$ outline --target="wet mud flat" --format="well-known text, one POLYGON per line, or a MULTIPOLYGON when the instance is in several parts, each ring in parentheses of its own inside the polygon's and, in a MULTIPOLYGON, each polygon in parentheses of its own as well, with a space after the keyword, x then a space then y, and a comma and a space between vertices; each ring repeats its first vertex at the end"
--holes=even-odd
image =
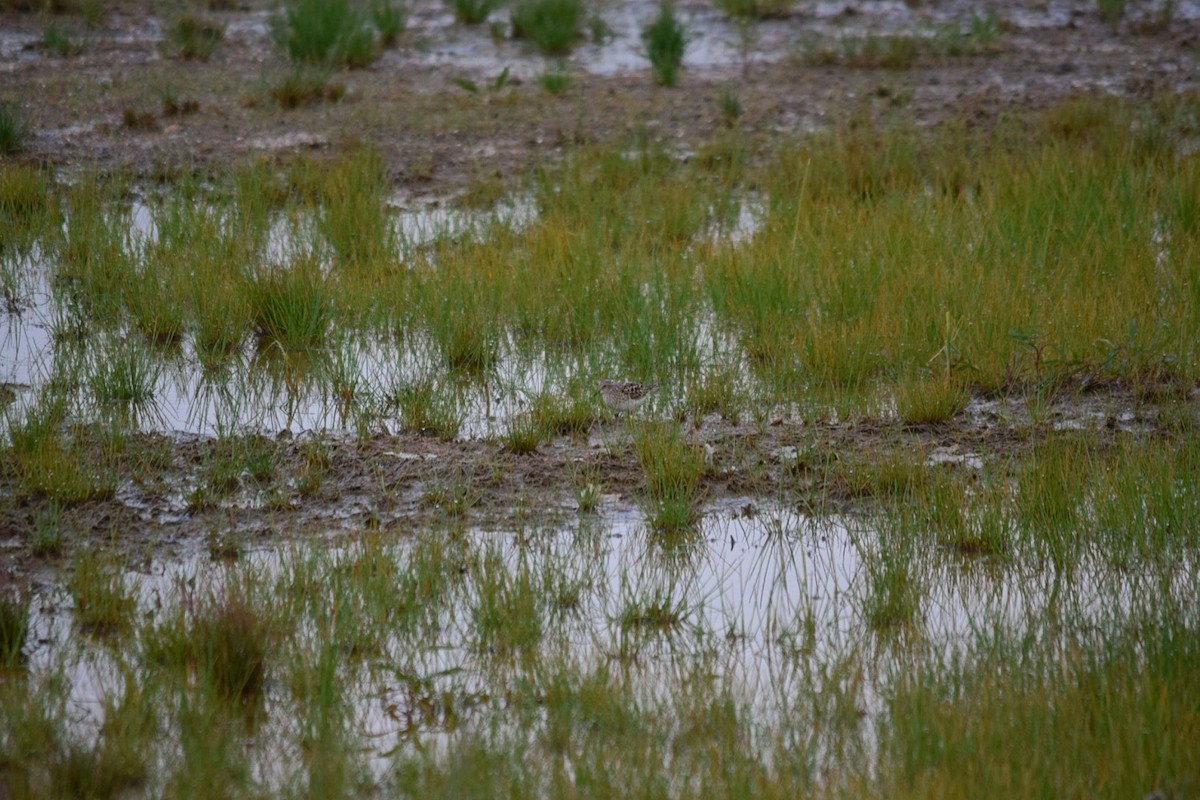
POLYGON ((560 437, 518 454, 501 439, 441 439, 431 432, 356 437, 349 434, 291 433, 215 438, 194 435, 122 434, 117 458, 102 453, 114 445, 102 429, 79 428, 76 435, 110 477, 98 498, 61 507, 54 498, 29 492, 9 469, 1 473, 6 585, 29 590, 69 565, 73 547, 100 546, 127 563, 207 552, 216 560, 282 544, 294 538, 339 542, 380 534, 403 539, 425 529, 474 527, 511 535, 527 528, 572 528, 582 519, 604 520, 648 512, 653 503, 633 440, 641 427, 660 424, 676 427, 706 461, 697 498, 703 516, 737 510, 752 517, 760 504, 786 506, 814 516, 871 514, 911 495, 906 481, 925 473, 946 473, 965 483, 1002 480, 1047 441, 1075 442, 1101 453, 1132 443, 1171 449, 1182 445, 1200 423, 1196 392, 1171 388, 1164 413, 1156 401, 1115 385, 1085 393, 1064 393, 1032 415, 1024 400, 976 400, 951 421, 915 425, 888 417, 835 420, 779 408, 757 420, 730 421, 714 415, 678 420, 599 418, 586 434, 560 437), (71 547, 56 553, 38 552, 38 525, 51 510, 71 547))
POLYGON ((512 38, 509 8, 467 27, 441 2, 411 2, 407 30, 363 67, 323 70, 317 93, 292 107, 280 97, 297 73, 271 35, 276 5, 260 0, 190 9, 223 31, 207 60, 180 58, 173 13, 137 0, 90 5, 62 14, 19 12, 0 2, 0 97, 30 122, 21 150, 0 160, 0 205, 16 241, 0 243, 0 797, 983 797, 987 795, 1190 798, 1200 786, 1200 635, 1200 394, 1194 295, 1200 186, 1196 3, 804 2, 748 22, 701 1, 676 6, 692 35, 677 88, 653 83, 641 35, 657 3, 589 3, 590 29, 561 63, 512 38), (663 383, 650 405, 617 418, 594 389, 604 377, 663 383))
POLYGON ((785 14, 745 23, 702 1, 678 4, 691 36, 679 85, 669 90, 653 84, 640 33, 658 8, 650 2, 604 2, 588 7, 602 23, 600 40, 581 40, 561 67, 572 77, 569 91, 554 95, 539 86, 539 77, 557 62, 510 38, 507 10, 495 11, 485 25, 462 26, 444 3, 409 2, 407 31, 368 68, 340 71, 330 77, 341 99, 283 110, 270 94, 288 72, 288 62, 271 37, 274 4, 260 0, 202 13, 226 32, 208 61, 172 58, 170 34, 177 17, 131 2, 112 3, 92 28, 78 18, 0 11, 0 96, 19 105, 38 97, 28 110, 33 129, 23 157, 71 168, 122 170, 150 179, 245 158, 302 152, 335 153, 368 141, 383 154, 393 181, 416 201, 428 202, 519 177, 530 167, 584 144, 616 141, 641 125, 692 151, 728 124, 720 109, 721 97, 732 92, 739 100, 739 129, 767 141, 824 129, 855 111, 885 119, 899 116, 928 126, 960 117, 986 124, 1011 110, 1044 108, 1083 92, 1149 98, 1157 93, 1195 90, 1199 12, 1194 2, 1138 4, 1111 23, 1089 2, 994 4, 873 2, 798 2, 785 14), (67 58, 43 45, 47 26, 63 30, 79 47, 67 58), (489 87, 502 72, 511 77, 502 91, 471 94, 458 81, 489 87), (884 58, 892 41, 904 41, 899 60, 884 58), (988 33, 980 46, 982 20, 988 33))

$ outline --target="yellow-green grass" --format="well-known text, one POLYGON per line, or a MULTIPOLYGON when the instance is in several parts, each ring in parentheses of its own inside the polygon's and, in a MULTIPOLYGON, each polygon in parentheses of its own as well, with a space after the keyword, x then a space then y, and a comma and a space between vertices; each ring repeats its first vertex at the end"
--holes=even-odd
POLYGON ((706 452, 697 441, 688 441, 673 423, 644 422, 638 425, 634 433, 634 448, 645 477, 648 511, 651 527, 665 533, 683 533, 693 529, 700 517, 699 507, 703 494, 700 482, 706 468, 706 452))
MULTIPOLYGON (((470 235, 438 238, 423 246, 401 240, 388 202, 389 176, 377 151, 351 148, 330 159, 297 158, 279 168, 253 161, 214 178, 209 189, 190 177, 146 202, 155 236, 132 236, 126 182, 89 175, 67 190, 25 167, 4 165, 0 174, 0 213, 31 221, 29 241, 43 241, 55 297, 83 328, 138 332, 159 345, 193 341, 207 364, 237 349, 255 330, 287 352, 319 350, 341 332, 397 335, 401 348, 437 356, 439 368, 471 383, 494 383, 509 358, 536 358, 555 374, 659 380, 700 411, 734 411, 733 376, 747 407, 799 401, 865 409, 882 397, 894 397, 900 417, 915 426, 953 418, 971 393, 1037 395, 1121 380, 1144 391, 1195 384, 1200 323, 1195 264, 1200 247, 1200 166, 1182 138, 1200 113, 1194 100, 1179 96, 1139 104, 1084 97, 1042 113, 1002 121, 986 131, 952 123, 933 130, 878 126, 860 115, 842 121, 837 131, 800 137, 769 151, 737 129, 719 132, 722 153, 737 145, 738 158, 681 160, 645 130, 618 145, 586 146, 534 171, 527 186, 538 216, 525 224, 482 220, 470 235), (712 237, 736 218, 745 192, 763 209, 756 228, 742 237, 712 237), (288 244, 267 250, 271 226, 288 244), (38 224, 63 207, 62 226, 38 224)), ((5 290, 16 300, 29 289, 14 278, 5 290)))

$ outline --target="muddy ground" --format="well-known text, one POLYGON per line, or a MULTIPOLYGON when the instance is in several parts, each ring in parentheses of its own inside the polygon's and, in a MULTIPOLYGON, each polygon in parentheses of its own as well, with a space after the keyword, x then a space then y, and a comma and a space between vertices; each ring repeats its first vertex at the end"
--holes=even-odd
MULTIPOLYGON (((15 102, 32 124, 23 159, 51 164, 67 176, 98 167, 150 180, 192 167, 220 169, 249 157, 285 158, 296 151, 334 152, 361 141, 373 142, 385 157, 401 203, 444 202, 492 181, 513 188, 532 166, 589 142, 614 141, 643 126, 676 141, 684 153, 704 143, 725 124, 717 99, 732 88, 746 112, 738 122, 744 134, 767 146, 867 109, 878 115, 902 115, 924 126, 959 117, 982 124, 1014 109, 1038 109, 1086 91, 1143 97, 1197 88, 1200 16, 1195 3, 1179 3, 1169 24, 1155 25, 1150 4, 1115 26, 1100 21, 1094 4, 800 3, 792 15, 763 22, 753 47, 739 49, 737 29, 705 3, 683 3, 683 15, 710 44, 688 63, 677 89, 658 88, 644 62, 606 63, 605 47, 636 51, 636 29, 613 31, 624 44, 583 44, 573 63, 574 84, 562 95, 551 95, 536 80, 546 64, 520 44, 456 26, 441 4, 415 3, 408 32, 370 68, 335 73, 330 80, 345 87, 343 100, 283 110, 270 98, 270 88, 290 67, 269 36, 272 3, 253 0, 228 11, 196 10, 223 23, 226 37, 207 63, 163 56, 164 3, 115 2, 93 29, 78 16, 0 11, 0 99, 15 102), (991 9, 1005 19, 1003 36, 973 56, 955 57, 925 53, 906 69, 864 69, 843 64, 813 65, 811 36, 836 43, 837 30, 909 30, 991 9), (43 46, 43 31, 51 24, 64 27, 81 50, 64 58, 43 46), (500 92, 467 93, 455 80, 466 77, 484 86, 507 66, 515 79, 500 92), (176 100, 176 114, 163 107, 166 97, 176 100)), ((400 533, 461 514, 485 527, 575 519, 580 482, 596 481, 604 492, 600 511, 637 507, 645 491, 626 423, 604 420, 586 436, 563 437, 526 456, 507 452, 501 443, 383 434, 364 440, 328 440, 315 482, 310 439, 265 437, 275 467, 260 480, 241 474, 224 496, 196 498, 214 442, 135 435, 112 496, 65 508, 58 522, 72 540, 120 541, 128 555, 209 547, 217 557, 279 534, 343 535, 380 528, 400 533)), ((1189 435, 1198 420, 1195 389, 1176 390, 1169 421, 1154 403, 1118 385, 1093 394, 1066 392, 1034 418, 1023 405, 980 402, 948 423, 914 429, 890 419, 861 419, 839 423, 789 414, 737 422, 714 417, 688 424, 711 454, 703 491, 710 503, 753 513, 754 498, 783 498, 807 508, 844 512, 868 500, 838 466, 868 463, 891 454, 967 472, 1004 460, 1062 429, 1083 428, 1103 446, 1131 436, 1170 438, 1189 435)), ((11 464, 0 466, 0 581, 29 585, 71 554, 33 555, 33 534, 51 503, 23 492, 11 464)), ((605 15, 634 20, 653 14, 654 4, 599 4, 605 15)))
MULTIPOLYGON (((597 420, 587 433, 560 437, 530 453, 516 454, 494 440, 447 441, 421 434, 381 434, 365 438, 283 434, 250 442, 269 465, 259 475, 243 468, 215 492, 212 465, 220 460, 222 444, 210 439, 149 434, 124 437, 114 460, 112 443, 101 438, 91 450, 98 464, 107 449, 106 471, 115 468, 114 491, 101 498, 59 509, 46 498, 24 492, 11 466, 0 467, 0 550, 5 565, 0 581, 26 587, 52 578, 71 550, 36 552, 36 533, 51 512, 70 543, 113 547, 131 560, 191 555, 207 550, 213 558, 235 558, 245 550, 296 537, 352 538, 378 531, 401 538, 431 526, 528 531, 586 524, 588 520, 648 508, 644 475, 631 441, 636 428, 650 420, 597 420), (591 483, 601 492, 596 510, 580 510, 581 490, 591 483)), ((1022 400, 976 400, 955 418, 943 423, 915 426, 881 416, 839 421, 791 411, 749 420, 680 417, 688 439, 707 455, 701 490, 706 515, 755 514, 761 502, 817 515, 864 511, 902 499, 905 480, 888 477, 912 467, 954 471, 963 479, 1010 474, 1022 456, 1050 437, 1080 438, 1100 452, 1136 439, 1161 441, 1169 447, 1192 436, 1200 425, 1200 394, 1195 390, 1149 399, 1118 385, 1094 393, 1069 392, 1033 410, 1022 400)))
POLYGON ((955 117, 984 122, 1013 109, 1037 109, 1084 91, 1143 96, 1199 86, 1200 3, 1175 2, 1170 20, 1159 18, 1156 3, 1130 4, 1127 18, 1113 25, 1103 22, 1092 2, 965 3, 852 0, 836 3, 798 2, 792 14, 740 28, 706 2, 690 0, 679 7, 693 37, 679 87, 667 89, 654 85, 637 33, 655 12, 656 4, 643 0, 591 3, 612 31, 602 43, 582 42, 570 63, 574 84, 560 96, 545 91, 536 80, 549 62, 507 37, 507 11, 493 12, 493 27, 456 25, 444 2, 411 2, 408 31, 369 68, 334 73, 330 82, 345 88, 343 100, 282 111, 269 95, 290 66, 270 34, 274 1, 248 0, 227 11, 194 10, 224 25, 225 37, 208 62, 173 59, 167 33, 186 5, 117 0, 93 29, 77 16, 0 12, 0 99, 16 102, 32 120, 33 134, 24 157, 66 167, 120 168, 147 179, 190 166, 222 167, 256 155, 283 156, 295 150, 335 151, 352 142, 369 141, 381 149, 400 194, 417 200, 452 196, 482 181, 514 181, 530 167, 582 143, 612 140, 643 126, 675 140, 685 152, 707 140, 724 124, 717 98, 733 89, 745 111, 739 123, 745 134, 766 144, 829 125, 866 106, 879 115, 902 114, 924 125, 955 117), (971 18, 995 13, 1002 34, 969 56, 950 57, 929 49, 904 69, 864 69, 842 63, 820 65, 815 51, 840 52, 842 39, 861 35, 924 34, 950 22, 968 30, 971 18), (66 31, 78 54, 61 57, 44 45, 44 30, 53 24, 66 31), (486 90, 506 67, 514 78, 502 92, 486 90), (485 88, 475 96, 455 83, 464 77, 485 88), (163 106, 174 99, 175 114, 163 106))

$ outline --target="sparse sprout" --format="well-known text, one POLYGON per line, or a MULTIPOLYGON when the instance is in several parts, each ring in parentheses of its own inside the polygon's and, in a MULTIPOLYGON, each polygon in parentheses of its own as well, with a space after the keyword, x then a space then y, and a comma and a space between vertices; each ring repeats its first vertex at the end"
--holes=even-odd
POLYGON ((567 91, 572 86, 572 78, 569 70, 565 62, 559 61, 540 75, 539 81, 543 88, 551 94, 558 95, 567 91))
POLYGON ((179 58, 208 61, 224 37, 224 25, 196 15, 183 15, 171 26, 168 36, 168 51, 179 58))

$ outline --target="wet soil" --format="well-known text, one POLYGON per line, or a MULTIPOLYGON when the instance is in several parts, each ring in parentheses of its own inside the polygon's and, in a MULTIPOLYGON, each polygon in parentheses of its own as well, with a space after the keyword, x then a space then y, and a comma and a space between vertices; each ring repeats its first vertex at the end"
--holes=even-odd
MULTIPOLYGON (((343 99, 282 110, 269 90, 290 68, 270 37, 271 2, 250 0, 229 11, 200 10, 225 25, 226 37, 208 62, 177 60, 161 52, 171 19, 156 2, 116 1, 94 29, 76 17, 0 11, 0 99, 15 102, 31 121, 31 137, 19 159, 48 163, 67 177, 84 170, 126 171, 142 179, 166 178, 184 168, 221 169, 251 157, 282 158, 297 152, 333 153, 366 140, 380 149, 398 191, 413 198, 446 198, 493 180, 512 189, 529 168, 584 144, 617 140, 642 127, 669 138, 687 153, 725 126, 717 99, 733 88, 745 112, 737 125, 765 147, 865 110, 878 116, 899 115, 922 126, 960 118, 982 125, 1010 111, 1042 108, 1082 92, 1140 96, 1197 89, 1200 15, 1195 3, 1176 3, 1175 18, 1160 28, 1134 18, 1112 26, 1099 20, 1094 2, 997 4, 852 2, 797 4, 795 13, 761 23, 751 47, 738 48, 738 31, 704 2, 682 3, 682 14, 710 44, 696 48, 676 89, 658 87, 636 55, 636 30, 614 28, 627 61, 605 62, 605 45, 585 44, 571 62, 574 81, 568 92, 552 96, 536 80, 547 63, 511 40, 492 41, 486 29, 463 31, 437 2, 412 2, 409 31, 370 68, 335 73, 330 80, 346 88, 343 99), (906 69, 864 69, 841 63, 815 65, 803 45, 813 34, 836 46, 839 29, 888 33, 990 9, 1006 20, 1002 37, 972 56, 922 54, 906 69), (58 57, 40 44, 49 24, 63 25, 82 46, 77 55, 58 57), (515 77, 501 92, 467 93, 455 81, 465 77, 485 85, 507 66, 515 77)), ((411 434, 325 441, 320 481, 313 480, 309 437, 267 439, 274 472, 260 481, 241 474, 225 494, 197 501, 193 493, 216 444, 210 439, 134 435, 124 444, 131 456, 112 497, 63 508, 58 523, 71 542, 119 543, 127 555, 210 547, 215 557, 280 533, 338 536, 379 529, 399 534, 430 524, 520 527, 576 518, 580 482, 596 481, 605 493, 599 510, 636 509, 644 496, 643 479, 625 422, 605 421, 585 437, 563 438, 520 456, 494 441, 444 441, 411 434)), ((969 472, 1013 458, 1047 437, 1081 429, 1101 448, 1127 437, 1182 437, 1197 424, 1197 393, 1175 400, 1169 425, 1156 406, 1122 387, 1065 396, 1032 414, 1021 402, 977 402, 949 423, 915 428, 890 419, 821 420, 794 413, 738 424, 717 418, 681 422, 712 457, 703 488, 709 502, 783 498, 807 509, 843 511, 872 501, 827 465, 868 463, 890 455, 969 472)), ((0 465, 0 582, 30 585, 70 558, 70 553, 34 556, 34 530, 52 503, 23 493, 12 465, 0 465)), ((654 11, 654 3, 598 3, 602 15, 635 21, 654 11)))
MULTIPOLYGON (((0 582, 24 586, 49 581, 79 545, 114 547, 130 560, 194 555, 207 549, 212 558, 235 557, 242 550, 296 537, 353 538, 376 531, 400 537, 431 527, 516 531, 575 525, 592 518, 647 509, 645 478, 632 444, 633 431, 646 419, 598 421, 587 435, 560 438, 521 455, 492 440, 446 441, 420 434, 377 435, 363 439, 284 435, 253 441, 272 466, 256 478, 243 469, 221 490, 213 493, 208 471, 222 445, 204 437, 182 439, 153 434, 129 436, 121 445, 115 494, 59 509, 57 523, 70 545, 57 553, 35 553, 38 520, 57 507, 48 498, 25 493, 13 469, 0 467, 0 547, 5 565, 0 582), (579 489, 590 482, 602 492, 596 512, 580 512, 579 489)), ((678 420, 686 436, 707 454, 708 465, 701 484, 705 507, 752 514, 764 500, 816 515, 864 511, 892 501, 886 483, 869 476, 882 463, 955 471, 965 480, 1006 475, 1033 449, 1050 438, 1083 439, 1099 452, 1132 440, 1157 440, 1169 448, 1200 428, 1200 394, 1195 389, 1161 407, 1119 386, 1088 394, 1066 394, 1033 410, 1022 400, 976 400, 953 420, 913 427, 893 418, 821 419, 794 411, 756 420, 729 421, 717 416, 678 420)), ((92 448, 98 462, 104 443, 92 448)))
POLYGON ((457 26, 443 2, 411 1, 408 31, 369 68, 337 72, 330 81, 346 90, 341 100, 282 110, 269 91, 290 69, 270 34, 273 1, 247 0, 230 11, 195 10, 225 26, 225 37, 208 62, 172 58, 168 34, 180 11, 139 0, 118 0, 93 29, 77 16, 0 12, 0 99, 16 102, 32 121, 32 136, 22 157, 68 168, 123 170, 145 179, 170 176, 183 168, 223 167, 248 157, 331 151, 368 140, 381 150, 398 190, 415 197, 443 197, 498 178, 507 184, 533 166, 584 143, 613 140, 645 127, 689 150, 712 137, 724 125, 718 100, 727 89, 734 90, 745 112, 739 122, 743 133, 769 145, 865 110, 882 117, 899 115, 925 126, 954 117, 984 123, 1014 109, 1037 109, 1078 93, 1101 92, 1138 97, 1199 86, 1200 4, 1175 2, 1171 19, 1157 22, 1155 3, 1141 4, 1115 26, 1101 21, 1094 2, 961 3, 849 0, 837 3, 799 2, 792 14, 739 28, 708 3, 693 0, 679 6, 693 36, 679 87, 655 86, 637 34, 658 6, 639 0, 591 4, 611 30, 608 39, 582 43, 569 62, 574 84, 561 96, 547 93, 536 80, 550 62, 507 37, 507 11, 495 12, 490 26, 457 26), (969 30, 971 18, 994 12, 1003 33, 970 56, 948 56, 931 47, 901 69, 866 69, 813 57, 814 51, 838 52, 843 37, 921 33, 949 23, 969 30), (52 25, 65 30, 80 52, 58 57, 43 44, 43 30, 52 25), (468 93, 455 82, 465 77, 486 88, 507 67, 514 79, 500 92, 468 93))

